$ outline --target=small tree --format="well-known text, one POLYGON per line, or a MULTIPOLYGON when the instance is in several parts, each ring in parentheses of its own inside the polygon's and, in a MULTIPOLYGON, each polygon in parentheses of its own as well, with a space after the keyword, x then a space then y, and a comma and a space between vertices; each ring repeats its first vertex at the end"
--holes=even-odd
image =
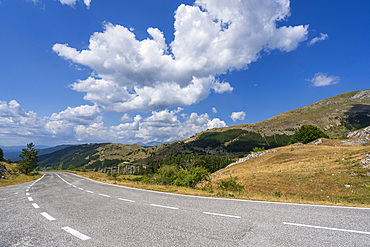
POLYGON ((72 171, 76 169, 74 165, 69 165, 69 168, 68 166, 67 170, 71 170, 72 171))
POLYGON ((319 138, 328 138, 328 136, 317 127, 312 125, 304 125, 294 133, 290 140, 289 144, 293 144, 299 142, 306 144, 319 138))
POLYGON ((21 154, 19 155, 22 159, 19 163, 18 168, 21 172, 27 175, 31 172, 36 169, 38 160, 38 154, 39 150, 37 150, 33 147, 36 146, 32 143, 28 143, 30 144, 27 144, 27 148, 22 150, 21 154))
POLYGON ((3 161, 4 156, 3 151, 0 147, 0 161, 3 161))

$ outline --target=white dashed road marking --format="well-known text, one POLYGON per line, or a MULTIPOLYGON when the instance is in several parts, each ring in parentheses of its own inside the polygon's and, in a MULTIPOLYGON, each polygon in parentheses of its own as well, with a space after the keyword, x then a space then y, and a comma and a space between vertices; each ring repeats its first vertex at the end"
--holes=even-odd
POLYGON ((127 199, 119 198, 118 199, 120 200, 130 202, 135 202, 135 201, 127 199))
POLYGON ((343 229, 333 228, 318 226, 308 225, 302 224, 298 224, 294 223, 282 222, 286 225, 289 225, 303 227, 313 228, 320 229, 331 230, 335 231, 339 231, 355 233, 366 234, 370 235, 370 232, 368 232, 352 230, 343 229))
POLYGON ((83 190, 83 188, 78 188, 79 190, 83 190))
POLYGON ((150 204, 151 206, 164 208, 177 210, 180 208, 174 207, 166 206, 154 204, 150 204))
POLYGON ((30 201, 34 201, 32 197, 28 197, 29 202, 30 201))
POLYGON ((40 214, 50 221, 52 221, 57 220, 51 216, 47 213, 45 212, 43 212, 40 214))
POLYGON ((238 216, 230 215, 215 213, 207 212, 202 212, 205 214, 219 216, 225 217, 236 218, 240 219, 242 217, 238 216))
POLYGON ((95 193, 93 192, 88 190, 84 190, 89 193, 95 193))
POLYGON ((62 227, 63 230, 71 234, 80 239, 84 241, 92 238, 90 237, 85 235, 67 226, 66 227, 62 227))
POLYGON ((29 194, 31 193, 26 193, 27 196, 31 195, 29 194))
POLYGON ((111 196, 99 193, 100 196, 109 197, 111 196))
POLYGON ((32 206, 37 209, 37 208, 41 208, 37 205, 39 204, 33 203, 32 202, 32 206))

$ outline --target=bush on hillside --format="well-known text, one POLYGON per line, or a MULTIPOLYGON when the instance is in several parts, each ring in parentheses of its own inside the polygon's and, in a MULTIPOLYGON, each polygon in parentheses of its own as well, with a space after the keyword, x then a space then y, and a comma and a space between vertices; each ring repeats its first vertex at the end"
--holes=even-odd
POLYGON ((294 133, 290 140, 289 144, 292 144, 300 142, 304 144, 306 144, 319 138, 328 138, 328 136, 317 127, 312 125, 304 125, 294 133))
POLYGON ((231 177, 231 174, 229 179, 221 180, 220 180, 218 184, 218 188, 224 191, 231 191, 235 192, 238 191, 242 191, 244 188, 245 187, 241 184, 237 182, 238 177, 231 177))
MULTIPOLYGON (((152 178, 150 181, 157 184, 170 185, 193 187, 199 182, 203 180, 206 180, 210 173, 208 172, 206 168, 198 166, 194 167, 190 167, 189 169, 185 169, 181 167, 177 167, 176 165, 167 165, 159 168, 157 173, 153 174, 152 178)), ((146 183, 149 177, 145 177, 142 181, 146 183)))

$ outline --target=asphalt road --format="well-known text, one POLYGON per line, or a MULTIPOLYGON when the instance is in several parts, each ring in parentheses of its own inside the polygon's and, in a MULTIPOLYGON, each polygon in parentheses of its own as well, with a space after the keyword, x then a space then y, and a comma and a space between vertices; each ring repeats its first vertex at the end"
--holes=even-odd
POLYGON ((68 173, 47 173, 42 178, 35 182, 0 188, 0 246, 370 246, 370 208, 353 208, 266 202, 198 197, 148 191, 100 183, 68 173))

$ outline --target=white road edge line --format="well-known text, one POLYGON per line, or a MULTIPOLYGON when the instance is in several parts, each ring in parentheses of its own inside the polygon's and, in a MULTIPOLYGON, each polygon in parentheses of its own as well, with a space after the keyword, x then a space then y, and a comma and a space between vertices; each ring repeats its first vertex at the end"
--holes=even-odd
POLYGON ((32 202, 32 206, 37 209, 40 208, 38 205, 39 204, 33 203, 32 202))
POLYGON ((65 180, 57 174, 56 174, 60 179, 69 185, 72 185, 73 187, 73 185, 65 180))
POLYGON ((133 190, 143 191, 153 193, 170 195, 183 197, 198 198, 213 200, 233 201, 237 201, 253 203, 270 204, 285 205, 289 205, 311 207, 333 208, 342 209, 347 209, 366 210, 370 210, 370 208, 360 207, 339 206, 325 205, 312 204, 294 203, 275 202, 271 201, 267 201, 249 200, 243 199, 221 198, 213 197, 197 196, 180 194, 165 192, 148 190, 130 187, 113 184, 106 183, 81 176, 72 173, 68 173, 68 174, 97 183, 103 184, 111 186, 119 187, 128 189, 133 190))
POLYGON ((71 234, 80 239, 84 241, 92 238, 90 237, 85 235, 67 226, 66 227, 62 227, 63 230, 71 234))
POLYGON ((45 212, 43 212, 40 214, 50 221, 52 221, 57 220, 55 218, 51 216, 47 213, 45 212))
POLYGON ((203 212, 203 214, 205 214, 219 216, 225 217, 236 218, 240 219, 242 217, 238 216, 230 215, 215 213, 207 212, 203 212))
POLYGON ((177 210, 180 209, 176 207, 164 206, 164 205, 150 204, 151 206, 164 208, 177 210))
POLYGON ((135 201, 127 199, 119 198, 118 199, 120 200, 130 202, 135 202, 135 201))
POLYGON ((30 201, 34 201, 32 197, 28 197, 29 202, 30 201))
POLYGON ((91 193, 95 193, 93 191, 85 190, 86 192, 91 193))
POLYGON ((370 232, 368 232, 352 230, 343 229, 333 228, 319 226, 307 225, 303 224, 299 224, 293 223, 283 222, 283 224, 288 225, 303 227, 313 228, 320 229, 331 230, 335 231, 339 231, 355 233, 366 234, 370 235, 370 232))
POLYGON ((109 197, 111 196, 99 193, 100 196, 109 197))

